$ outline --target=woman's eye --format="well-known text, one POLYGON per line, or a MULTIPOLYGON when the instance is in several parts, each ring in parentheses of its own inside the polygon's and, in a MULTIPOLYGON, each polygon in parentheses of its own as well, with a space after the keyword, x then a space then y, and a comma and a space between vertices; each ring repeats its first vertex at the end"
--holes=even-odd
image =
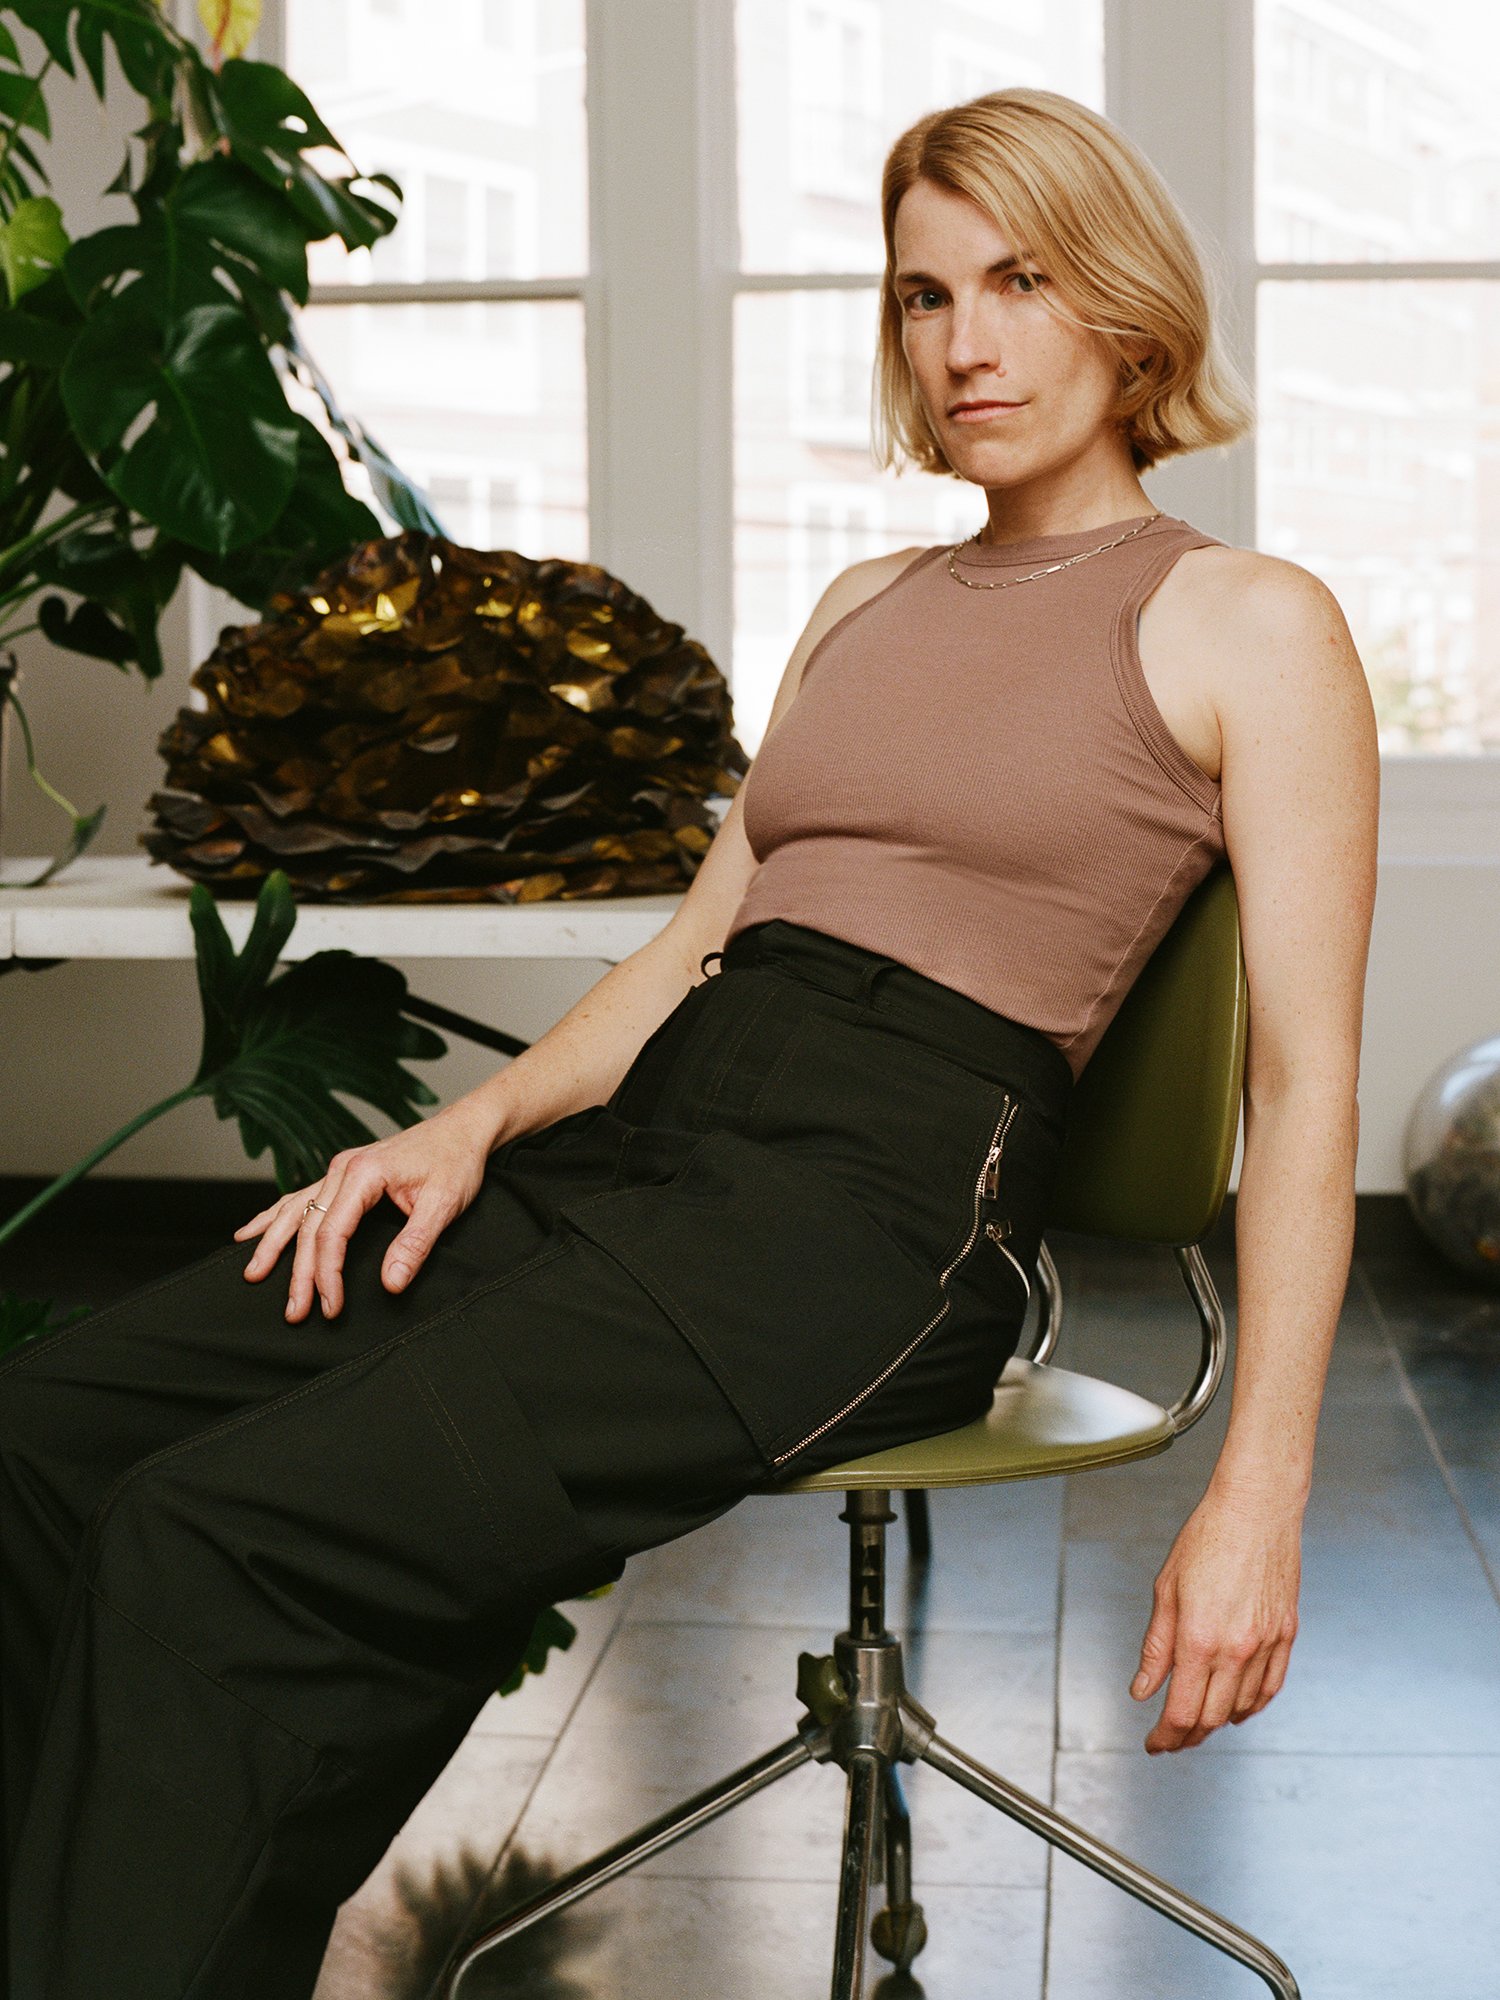
MULTIPOLYGON (((1002 283, 1008 284, 1013 280, 1025 280, 1025 289, 1019 292, 1019 296, 1033 296, 1049 280, 1039 272, 1021 270, 1006 273, 1002 283)), ((908 295, 905 303, 908 314, 915 308, 920 309, 922 301, 928 299, 940 300, 942 295, 933 288, 925 288, 919 292, 908 295)))

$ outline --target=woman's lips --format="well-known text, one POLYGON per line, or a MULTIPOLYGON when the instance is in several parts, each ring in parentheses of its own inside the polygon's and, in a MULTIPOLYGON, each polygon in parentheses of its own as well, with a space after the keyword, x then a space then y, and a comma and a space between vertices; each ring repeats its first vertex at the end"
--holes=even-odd
POLYGON ((951 414, 954 421, 965 423, 977 423, 1011 414, 1024 407, 1024 403, 989 403, 954 410, 951 414))

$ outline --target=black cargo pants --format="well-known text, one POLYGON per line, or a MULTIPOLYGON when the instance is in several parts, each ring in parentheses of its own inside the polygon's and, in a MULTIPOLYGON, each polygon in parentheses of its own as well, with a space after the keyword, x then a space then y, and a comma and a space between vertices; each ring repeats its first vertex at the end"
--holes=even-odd
POLYGON ((1021 1328, 1073 1079, 1056 1045, 902 964, 778 919, 740 933, 647 1041, 612 1098, 496 1148, 477 1199, 443 1234, 409 1289, 391 1296, 378 1276, 399 1212, 384 1202, 354 1232, 338 1318, 284 1319, 289 1255, 256 1286, 241 1276, 252 1246, 233 1243, 0 1361, 0 1789, 9 1895, 5 1993, 20 2000, 308 2000, 339 1905, 359 1887, 517 1659, 539 1608, 619 1576, 628 1557, 713 1519, 751 1491, 846 1457, 957 1426, 980 1412, 1021 1328))

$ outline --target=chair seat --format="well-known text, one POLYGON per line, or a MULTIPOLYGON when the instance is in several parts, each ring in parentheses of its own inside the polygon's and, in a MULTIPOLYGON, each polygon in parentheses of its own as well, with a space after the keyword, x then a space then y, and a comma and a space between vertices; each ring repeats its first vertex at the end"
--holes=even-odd
POLYGON ((981 1484, 1064 1473, 1142 1458, 1165 1450, 1175 1433, 1164 1408, 1124 1388, 1050 1365, 1041 1366, 1017 1357, 1005 1366, 986 1417, 961 1428, 841 1463, 809 1476, 765 1488, 779 1492, 825 1492, 866 1488, 920 1489, 981 1484))

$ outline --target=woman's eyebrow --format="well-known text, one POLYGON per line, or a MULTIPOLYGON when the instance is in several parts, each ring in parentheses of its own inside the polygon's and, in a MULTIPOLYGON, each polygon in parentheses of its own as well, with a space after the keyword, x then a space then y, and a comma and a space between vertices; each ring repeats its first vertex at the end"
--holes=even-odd
MULTIPOLYGON (((1011 255, 988 265, 986 275, 1000 274, 1030 260, 1029 256, 1011 255)), ((920 271, 902 271, 895 274, 894 283, 902 284, 919 280, 926 282, 941 282, 932 278, 931 274, 920 271)))

